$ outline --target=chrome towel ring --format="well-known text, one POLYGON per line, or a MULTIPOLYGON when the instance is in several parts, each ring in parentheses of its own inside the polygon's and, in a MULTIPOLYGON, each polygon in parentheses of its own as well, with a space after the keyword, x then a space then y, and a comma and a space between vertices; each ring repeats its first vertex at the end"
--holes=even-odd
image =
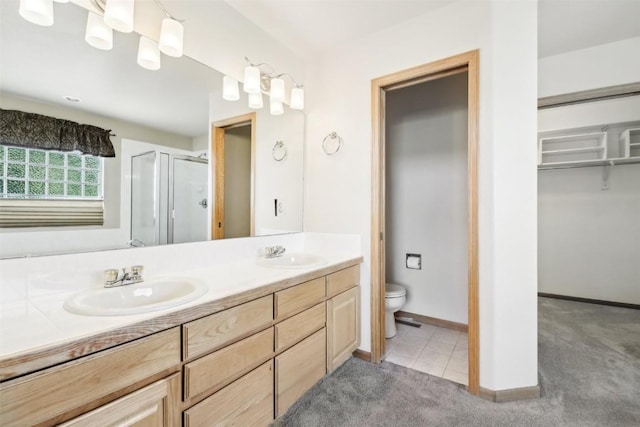
POLYGON ((274 159, 275 160, 279 162, 284 160, 287 156, 287 149, 283 141, 276 141, 276 142, 272 150, 272 155, 274 159))
POLYGON ((342 137, 338 135, 334 130, 326 136, 323 140, 322 147, 324 152, 328 155, 333 155, 337 153, 342 147, 343 141, 342 137))

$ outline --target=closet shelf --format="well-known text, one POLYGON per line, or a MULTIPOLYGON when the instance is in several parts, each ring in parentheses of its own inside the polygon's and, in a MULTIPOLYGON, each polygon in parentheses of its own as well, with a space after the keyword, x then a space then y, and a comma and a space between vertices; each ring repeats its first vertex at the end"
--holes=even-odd
POLYGON ((543 155, 548 154, 581 153, 597 152, 605 149, 606 148, 601 146, 599 147, 595 147, 575 148, 565 149, 553 150, 543 151, 541 152, 543 155))
POLYGON ((538 170, 560 169, 565 168, 587 167, 596 166, 608 166, 640 163, 640 156, 636 157, 616 158, 593 160, 583 160, 560 162, 546 163, 538 165, 538 170))

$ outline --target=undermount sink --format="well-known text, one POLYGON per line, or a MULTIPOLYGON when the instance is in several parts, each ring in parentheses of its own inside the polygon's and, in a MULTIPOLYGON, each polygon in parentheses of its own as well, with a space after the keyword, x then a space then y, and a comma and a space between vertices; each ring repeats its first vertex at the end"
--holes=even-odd
POLYGON ((163 277, 147 280, 136 284, 110 288, 92 289, 80 292, 69 297, 63 305, 64 309, 73 313, 85 315, 105 316, 137 314, 178 306, 194 300, 205 294, 208 290, 207 284, 197 279, 182 277, 163 277))
POLYGON ((263 258, 265 257, 258 258, 257 263, 262 266, 275 268, 296 269, 308 268, 321 266, 326 264, 329 262, 323 257, 315 254, 299 253, 283 253, 285 254, 272 258, 263 258))

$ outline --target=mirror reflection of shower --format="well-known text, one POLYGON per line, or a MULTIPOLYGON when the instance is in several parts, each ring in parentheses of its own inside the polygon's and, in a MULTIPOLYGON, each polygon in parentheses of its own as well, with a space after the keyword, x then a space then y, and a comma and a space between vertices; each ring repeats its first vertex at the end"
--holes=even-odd
POLYGON ((189 155, 164 152, 164 150, 151 150, 131 156, 131 241, 146 246, 202 241, 207 240, 208 206, 207 194, 208 162, 206 155, 189 155))

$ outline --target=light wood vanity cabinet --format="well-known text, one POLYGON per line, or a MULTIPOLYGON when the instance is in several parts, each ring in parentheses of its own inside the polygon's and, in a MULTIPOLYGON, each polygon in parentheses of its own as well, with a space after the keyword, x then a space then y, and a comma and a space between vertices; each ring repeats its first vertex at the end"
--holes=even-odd
POLYGON ((62 364, 0 385, 0 399, 2 410, 0 416, 0 426, 10 426, 53 425, 66 420, 79 408, 87 408, 77 415, 97 407, 110 396, 137 384, 142 385, 149 384, 156 376, 177 371, 180 361, 180 328, 174 328, 107 350, 62 364))
POLYGON ((119 425, 136 426, 185 426, 238 425, 265 426, 284 412, 324 375, 344 362, 359 344, 359 266, 356 265, 249 301, 134 341, 0 384, 0 426, 62 425, 71 427, 119 425))

